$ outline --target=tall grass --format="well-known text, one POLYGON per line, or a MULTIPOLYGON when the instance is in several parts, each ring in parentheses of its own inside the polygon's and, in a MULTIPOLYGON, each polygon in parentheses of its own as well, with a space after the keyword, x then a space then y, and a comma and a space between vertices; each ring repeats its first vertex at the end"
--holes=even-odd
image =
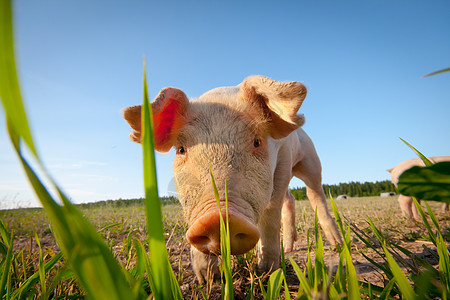
POLYGON ((1 0, 0 5, 0 96, 6 112, 6 119, 8 127, 10 131, 15 131, 17 136, 21 137, 35 155, 37 154, 31 134, 25 112, 23 104, 21 100, 21 95, 17 75, 13 45, 13 28, 11 2, 10 0, 1 0))
POLYGON ((225 182, 225 208, 226 220, 223 220, 222 211, 220 200, 220 195, 219 195, 212 170, 210 168, 210 174, 212 181, 213 188, 215 197, 220 213, 220 232, 221 264, 220 269, 221 267, 222 291, 223 291, 222 298, 225 299, 234 299, 233 284, 231 265, 231 249, 230 240, 229 219, 228 196, 228 191, 227 182, 225 182))
MULTIPOLYGON (((75 272, 78 279, 86 291, 89 298, 96 299, 135 299, 147 297, 141 286, 142 278, 136 281, 116 260, 113 254, 92 225, 87 221, 76 207, 72 205, 62 190, 51 177, 46 178, 50 183, 51 187, 57 190, 57 200, 49 193, 41 178, 31 166, 23 151, 23 141, 30 151, 32 157, 43 170, 43 174, 48 174, 36 151, 22 101, 16 73, 13 44, 13 29, 11 7, 11 2, 7 0, 2 0, 0 9, 1 13, 0 68, 0 95, 6 114, 6 120, 11 141, 28 178, 46 213, 51 222, 55 237, 71 267, 75 272)), ((151 274, 152 291, 156 299, 182 298, 178 285, 173 284, 175 276, 169 266, 162 229, 161 210, 157 193, 153 138, 151 126, 152 118, 149 106, 146 84, 144 80, 144 93, 143 114, 144 126, 143 145, 144 171, 147 219, 148 223, 150 257, 148 270, 151 274)), ((2 249, 6 251, 5 259, 1 262, 3 269, 0 286, 0 296, 6 295, 8 299, 12 296, 12 291, 5 287, 10 277, 10 272, 12 257, 12 239, 4 235, 3 240, 6 244, 2 249)), ((40 255, 39 276, 42 284, 45 275, 45 268, 40 255)), ((45 296, 46 292, 44 284, 42 291, 45 296)), ((141 261, 144 255, 140 255, 141 261)))
POLYGON ((149 240, 149 251, 151 255, 149 257, 151 272, 147 272, 152 278, 152 289, 156 299, 182 299, 181 291, 169 262, 163 232, 161 206, 158 195, 156 171, 155 156, 155 150, 153 132, 153 123, 152 110, 149 102, 145 70, 145 61, 144 63, 144 96, 142 110, 143 129, 142 134, 143 160, 145 195, 145 202, 149 240))
MULTIPOLYGON (((132 291, 121 268, 108 248, 97 234, 95 230, 69 201, 61 189, 57 186, 52 178, 48 177, 49 182, 58 192, 58 201, 53 199, 40 178, 30 165, 23 152, 23 141, 31 152, 32 157, 44 171, 48 175, 37 154, 28 124, 21 96, 16 72, 13 45, 11 1, 1 0, 1 28, 0 55, 1 63, 0 67, 1 83, 0 95, 6 114, 6 120, 11 141, 28 178, 32 186, 46 211, 48 217, 52 223, 55 236, 66 257, 86 290, 95 299, 123 299, 132 295, 132 291), (98 276, 99 272, 106 275, 98 276), (62 207, 58 202, 63 203, 62 207)), ((4 272, 2 276, 2 286, 4 286, 5 278, 9 272, 8 265, 10 257, 7 253, 7 259, 4 265, 4 272)), ((12 295, 7 290, 7 299, 12 295)), ((0 293, 5 294, 4 287, 0 293)))

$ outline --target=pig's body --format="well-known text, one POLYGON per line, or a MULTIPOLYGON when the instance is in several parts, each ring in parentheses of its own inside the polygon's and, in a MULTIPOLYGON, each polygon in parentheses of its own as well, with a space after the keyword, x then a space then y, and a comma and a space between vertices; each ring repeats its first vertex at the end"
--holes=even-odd
POLYGON ((303 181, 306 185, 308 198, 314 210, 317 208, 319 221, 325 232, 328 239, 333 243, 339 242, 340 238, 334 221, 329 214, 327 208, 325 201, 325 195, 323 191, 321 177, 321 165, 314 146, 311 140, 304 130, 299 128, 287 137, 279 140, 269 138, 269 150, 272 161, 272 175, 274 179, 274 184, 272 196, 266 208, 262 217, 258 223, 261 233, 265 232, 266 234, 261 234, 261 241, 260 245, 267 245, 263 252, 268 263, 262 265, 266 270, 274 264, 273 268, 278 266, 277 262, 280 255, 280 249, 279 245, 276 241, 280 241, 280 212, 282 213, 283 233, 283 242, 286 252, 292 251, 294 242, 296 238, 295 213, 295 199, 288 189, 289 181, 295 176, 303 181))
MULTIPOLYGON (((278 267, 280 256, 280 230, 282 218, 285 250, 290 251, 296 238, 295 217, 295 200, 287 188, 293 175, 303 180, 307 187, 307 194, 313 208, 317 210, 319 221, 329 241, 335 244, 341 240, 336 224, 328 212, 321 183, 321 165, 311 140, 301 128, 304 122, 303 115, 296 115, 307 93, 305 87, 299 82, 280 83, 260 76, 252 76, 236 87, 216 88, 189 102, 182 91, 172 88, 163 89, 152 104, 154 117, 155 138, 156 150, 166 152, 173 146, 178 150, 174 162, 175 183, 179 200, 182 204, 185 218, 189 226, 187 237, 192 246, 191 254, 194 270, 201 283, 207 278, 211 266, 216 273, 217 259, 213 254, 220 253, 219 222, 220 213, 216 202, 212 186, 210 170, 214 175, 223 209, 225 196, 225 181, 228 187, 229 210, 232 254, 241 254, 250 250, 258 243, 259 267, 264 270, 278 267)), ((132 140, 140 142, 140 105, 124 110, 124 117, 135 131, 129 136, 132 140)))
MULTIPOLYGON (((419 158, 415 158, 404 161, 393 168, 387 170, 391 175, 392 183, 397 186, 400 175, 405 171, 415 166, 425 166, 424 162, 419 158)), ((401 209, 404 216, 408 217, 412 220, 419 221, 421 218, 416 208, 412 197, 404 195, 399 195, 398 201, 401 209)), ((435 163, 445 161, 450 161, 450 156, 437 156, 435 157, 429 157, 428 159, 435 163)), ((442 205, 442 211, 448 211, 448 204, 444 203, 442 205)), ((420 204, 420 199, 417 199, 419 202, 420 204)))

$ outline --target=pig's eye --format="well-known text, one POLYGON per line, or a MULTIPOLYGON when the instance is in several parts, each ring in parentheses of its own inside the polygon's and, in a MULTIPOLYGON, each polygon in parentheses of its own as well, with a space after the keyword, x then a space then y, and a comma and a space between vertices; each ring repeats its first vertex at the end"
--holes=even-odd
POLYGON ((186 151, 184 147, 183 146, 179 146, 177 149, 177 154, 184 155, 186 154, 186 151))
POLYGON ((254 139, 254 140, 253 144, 254 148, 258 148, 261 144, 261 143, 260 139, 256 139, 258 138, 254 139))

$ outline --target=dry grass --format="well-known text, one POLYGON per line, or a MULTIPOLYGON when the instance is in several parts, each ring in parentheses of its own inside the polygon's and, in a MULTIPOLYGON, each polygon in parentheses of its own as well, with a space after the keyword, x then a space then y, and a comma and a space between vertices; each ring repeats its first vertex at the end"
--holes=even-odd
MULTIPOLYGON (((370 233, 367 221, 369 217, 388 240, 401 244, 402 246, 427 258, 423 245, 433 248, 426 240, 426 233, 422 224, 413 222, 402 216, 396 197, 383 198, 377 197, 368 197, 364 198, 352 198, 336 202, 342 217, 364 232, 370 233)), ((82 210, 83 214, 88 218, 101 233, 119 261, 129 269, 134 266, 136 254, 132 242, 133 237, 145 242, 147 233, 144 208, 140 206, 117 208, 104 206, 82 210)), ((190 266, 189 251, 190 246, 184 236, 186 227, 182 219, 182 211, 179 205, 163 206, 164 226, 170 260, 181 287, 184 298, 202 298, 201 289, 210 299, 220 299, 221 284, 214 284, 202 287, 197 284, 190 266)), ((48 260, 58 250, 43 210, 18 209, 18 210, 0 211, 0 217, 9 231, 13 231, 15 236, 15 251, 18 252, 24 248, 30 264, 37 264, 38 248, 33 236, 36 231, 48 260)), ((307 201, 297 201, 296 206, 299 237, 293 252, 289 254, 301 267, 305 266, 308 245, 306 239, 308 232, 312 238, 314 227, 314 213, 307 201)), ((244 257, 233 258, 234 295, 237 299, 244 298, 249 292, 253 276, 265 276, 254 271, 255 257, 251 252, 244 257)), ((361 278, 378 285, 383 285, 385 278, 360 255, 359 251, 375 256, 373 252, 366 249, 364 244, 355 237, 353 241, 352 258, 361 278)), ((440 212, 440 204, 431 202, 431 207, 438 217, 445 239, 449 239, 450 216, 440 212)), ((298 281, 288 264, 288 275, 289 289, 293 297, 298 289, 298 281)), ((331 266, 336 265, 339 259, 337 253, 328 245, 325 252, 326 262, 331 266)), ((75 282, 69 280, 61 284, 72 285, 65 289, 72 290, 74 294, 80 293, 75 282)), ((260 288, 255 288, 255 299, 261 298, 260 288)))

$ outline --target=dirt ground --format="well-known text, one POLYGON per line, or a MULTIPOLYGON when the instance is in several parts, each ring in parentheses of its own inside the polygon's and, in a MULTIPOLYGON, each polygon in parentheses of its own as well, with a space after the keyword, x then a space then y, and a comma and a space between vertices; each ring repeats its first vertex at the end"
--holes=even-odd
MULTIPOLYGON (((361 251, 367 256, 379 263, 383 263, 383 259, 373 249, 368 249, 364 243, 356 240, 352 242, 352 260, 360 281, 368 282, 377 286, 384 287, 388 282, 386 275, 365 258, 360 252, 361 251)), ((184 269, 183 274, 183 279, 181 287, 184 297, 189 298, 194 297, 196 288, 198 285, 193 272, 190 266, 189 249, 190 245, 184 241, 174 244, 171 253, 171 258, 179 258, 171 265, 177 274, 179 274, 179 262, 181 261, 184 269)), ((430 252, 436 253, 434 245, 430 242, 425 240, 417 240, 415 241, 404 241, 396 243, 400 246, 407 249, 420 257, 425 259, 437 269, 438 263, 430 252)), ((248 269, 251 267, 240 264, 234 260, 234 285, 235 297, 238 299, 245 299, 250 285, 250 281, 248 269)), ((294 250, 290 253, 286 253, 286 260, 289 255, 297 263, 302 270, 306 267, 308 248, 306 241, 296 241, 294 250)), ((336 271, 339 259, 339 254, 331 245, 325 244, 325 249, 324 258, 329 270, 336 271)), ((299 288, 299 282, 296 275, 289 262, 287 262, 288 284, 292 297, 296 297, 296 293, 299 288)), ((211 291, 208 298, 213 299, 220 299, 220 284, 215 283, 210 287, 211 291)), ((256 299, 262 299, 259 289, 255 293, 256 299)), ((313 250, 310 257, 314 260, 315 255, 313 250)), ((403 267, 403 272, 407 275, 408 269, 403 267)), ((267 274, 258 274, 262 278, 267 277, 267 274)), ((383 251, 380 247, 378 250, 383 251)))
MULTIPOLYGON (((421 222, 412 221, 402 215, 398 205, 396 197, 383 198, 376 197, 356 198, 336 203, 346 226, 350 226, 368 239, 372 238, 373 244, 377 250, 382 252, 382 248, 375 240, 374 236, 371 232, 368 217, 381 232, 387 241, 394 243, 410 251, 419 257, 424 259, 437 269, 438 263, 432 254, 437 254, 434 245, 429 241, 426 229, 421 222)), ((389 282, 386 275, 378 268, 368 261, 364 255, 378 263, 383 263, 383 260, 375 250, 368 248, 352 231, 352 258, 359 280, 383 287, 389 282)), ((308 230, 313 237, 314 214, 307 201, 301 201, 297 205, 297 212, 299 237, 294 246, 294 250, 286 255, 286 260, 289 255, 299 266, 303 270, 306 266, 308 250, 308 245, 306 237, 308 230)), ((190 267, 189 246, 183 239, 171 248, 171 257, 180 257, 184 268, 182 289, 185 296, 189 298, 193 296, 193 287, 196 281, 195 276, 190 267)), ((246 269, 255 267, 243 265, 235 261, 234 288, 236 299, 245 299, 250 282, 250 278, 246 269)), ((448 212, 441 212, 439 203, 429 203, 438 218, 442 234, 448 239, 450 216, 448 212)), ((335 248, 325 241, 324 258, 329 270, 336 271, 339 259, 339 255, 335 248)), ((289 288, 292 297, 296 297, 299 283, 294 271, 288 261, 287 268, 289 288)), ((220 299, 220 285, 214 284, 210 295, 211 299, 220 299)), ((417 267, 417 263, 400 253, 405 262, 417 267)), ((404 267, 399 260, 403 273, 408 274, 410 267, 404 267)), ((260 298, 261 294, 257 290, 256 299, 260 298)), ((173 264, 174 270, 178 270, 177 263, 173 264)), ((314 260, 315 255, 313 250, 310 257, 314 260)), ((262 278, 268 275, 260 274, 262 278)))
MULTIPOLYGON (((376 197, 352 198, 336 203, 343 221, 368 238, 373 238, 368 221, 369 217, 388 242, 395 243, 407 249, 436 267, 438 263, 431 254, 436 250, 427 237, 427 232, 421 222, 413 222, 402 215, 395 197, 384 198, 376 197)), ((186 227, 182 220, 181 206, 163 208, 163 213, 165 217, 164 224, 167 231, 167 236, 169 256, 176 275, 179 279, 184 298, 189 299, 197 297, 203 298, 200 293, 201 288, 209 299, 220 299, 221 286, 217 282, 204 287, 200 287, 196 280, 190 264, 189 251, 190 247, 184 236, 186 227)), ((127 257, 126 240, 131 233, 140 240, 146 240, 145 217, 142 209, 138 208, 129 211, 114 208, 101 211, 84 211, 85 215, 99 228, 116 222, 120 225, 101 232, 105 239, 112 247, 113 251, 118 259, 123 265, 127 265, 127 257)), ((30 221, 30 216, 25 215, 20 218, 16 215, 0 215, 9 228, 13 228, 16 233, 15 242, 16 249, 25 248, 29 251, 37 251, 38 248, 30 231, 37 231, 42 247, 48 251, 59 251, 44 215, 30 221), (30 222, 31 230, 26 226, 26 221, 30 222)), ((352 232, 352 259, 360 280, 382 287, 387 283, 387 277, 376 267, 365 258, 363 254, 378 262, 382 262, 382 258, 373 250, 369 248, 352 232)), ((308 250, 307 235, 313 238, 314 218, 314 213, 307 201, 298 201, 296 205, 298 233, 298 239, 295 243, 293 251, 286 254, 286 260, 289 255, 303 270, 306 265, 308 250)), ((255 255, 247 255, 247 260, 233 258, 233 272, 235 299, 245 299, 251 285, 251 273, 263 279, 268 274, 260 274, 254 270, 256 263, 255 255)), ((449 239, 450 217, 449 212, 440 212, 440 203, 430 203, 438 219, 441 231, 448 242, 449 239)), ((325 262, 330 270, 336 270, 339 259, 338 253, 325 239, 325 262)), ((292 297, 296 296, 299 282, 292 268, 288 262, 287 266, 288 280, 288 286, 292 297)), ((261 294, 258 287, 255 291, 255 299, 261 299, 261 294)), ((408 273, 408 268, 403 268, 404 273, 408 273)), ((414 266, 414 261, 406 261, 414 266)), ((314 250, 311 256, 314 260, 314 250)), ((257 279, 254 283, 259 286, 257 279)), ((379 246, 375 241, 374 245, 379 246)))

